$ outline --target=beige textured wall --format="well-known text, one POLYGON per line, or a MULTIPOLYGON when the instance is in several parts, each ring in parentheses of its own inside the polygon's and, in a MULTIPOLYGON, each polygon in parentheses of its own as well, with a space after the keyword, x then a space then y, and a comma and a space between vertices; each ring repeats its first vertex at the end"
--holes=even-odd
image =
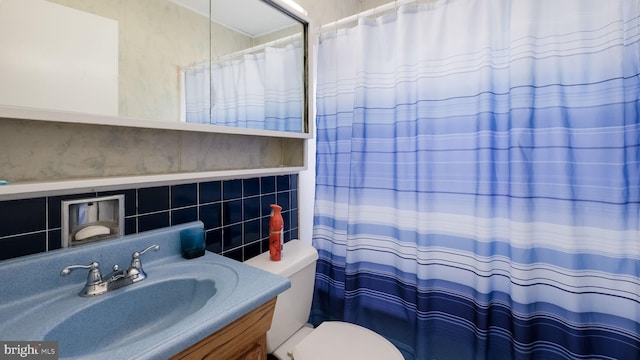
POLYGON ((303 140, 271 137, 250 136, 153 129, 142 129, 112 126, 104 126, 5 119, 0 118, 0 178, 10 180, 14 183, 33 181, 49 181, 101 177, 128 176, 243 169, 255 169, 265 167, 302 166, 303 140))
MULTIPOLYGON (((120 176, 237 169, 251 169, 280 166, 302 166, 305 140, 297 139, 260 137, 146 129, 126 128, 111 126, 85 125, 6 119, 0 118, 0 179, 10 179, 15 182, 65 180, 92 177, 120 176)), ((301 5, 307 9, 316 26, 359 12, 359 0, 298 0, 301 5)))

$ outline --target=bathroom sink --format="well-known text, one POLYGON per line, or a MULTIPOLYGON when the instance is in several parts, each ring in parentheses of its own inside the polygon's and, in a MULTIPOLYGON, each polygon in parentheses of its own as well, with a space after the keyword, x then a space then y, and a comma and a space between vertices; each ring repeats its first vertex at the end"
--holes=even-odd
POLYGON ((111 347, 133 343, 150 334, 161 331, 183 320, 203 307, 209 299, 216 294, 215 281, 208 279, 200 280, 184 278, 158 282, 147 286, 131 287, 131 291, 127 291, 100 299, 96 298, 94 303, 70 315, 44 335, 44 340, 58 341, 64 348, 65 356, 75 356, 89 354, 97 350, 107 350, 111 347), (114 316, 114 311, 118 311, 118 316, 114 316))
POLYGON ((180 255, 180 231, 186 228, 203 225, 198 222, 123 237, 118 239, 0 262, 0 338, 4 341, 57 341, 59 359, 148 359, 169 358, 226 326, 289 288, 290 282, 286 279, 210 252, 199 258, 187 260, 180 255), (84 297, 78 295, 86 282, 87 272, 76 271, 64 277, 60 276, 60 270, 71 264, 87 264, 97 260, 103 272, 114 264, 127 265, 133 253, 153 244, 159 244, 159 250, 145 255, 143 262, 147 277, 141 281, 94 296, 84 297))

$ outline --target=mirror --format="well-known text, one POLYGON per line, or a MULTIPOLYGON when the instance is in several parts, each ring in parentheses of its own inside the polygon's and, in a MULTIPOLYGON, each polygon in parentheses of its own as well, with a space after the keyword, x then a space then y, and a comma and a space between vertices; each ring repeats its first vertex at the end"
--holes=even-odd
POLYGON ((306 133, 307 75, 306 48, 307 22, 277 0, 4 0, 0 4, 0 45, 4 54, 0 59, 0 106, 30 108, 164 122, 180 122, 306 133))

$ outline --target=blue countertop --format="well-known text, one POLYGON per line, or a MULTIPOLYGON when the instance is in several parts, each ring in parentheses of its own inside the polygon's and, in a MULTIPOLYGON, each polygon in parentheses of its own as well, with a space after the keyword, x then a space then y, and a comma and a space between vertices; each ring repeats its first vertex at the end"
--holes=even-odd
POLYGON ((276 296, 290 287, 290 280, 209 252, 199 258, 187 260, 180 256, 179 231, 192 227, 203 227, 201 222, 186 224, 127 236, 117 239, 8 260, 0 262, 0 341, 59 341, 59 359, 152 359, 167 358, 176 354, 212 334, 276 296), (108 272, 114 263, 125 269, 133 253, 154 244, 160 245, 160 250, 142 255, 143 267, 148 275, 147 279, 103 295, 85 298, 78 295, 86 280, 87 271, 75 271, 63 278, 58 274, 63 267, 74 264, 88 264, 95 260, 99 262, 103 275, 108 272), (118 318, 134 305, 144 309, 145 305, 154 306, 164 298, 182 301, 174 296, 184 296, 196 298, 197 294, 173 287, 194 280, 211 287, 204 290, 215 294, 190 308, 182 308, 187 313, 160 314, 157 323, 151 320, 137 333, 126 332, 130 314, 124 319, 118 318), (109 327, 131 340, 110 343, 92 335, 87 329, 95 328, 98 335, 109 327), (92 306, 102 311, 90 312, 90 321, 77 322, 82 326, 57 326, 66 319, 80 316, 79 312, 92 306), (62 340, 51 338, 67 328, 62 340))

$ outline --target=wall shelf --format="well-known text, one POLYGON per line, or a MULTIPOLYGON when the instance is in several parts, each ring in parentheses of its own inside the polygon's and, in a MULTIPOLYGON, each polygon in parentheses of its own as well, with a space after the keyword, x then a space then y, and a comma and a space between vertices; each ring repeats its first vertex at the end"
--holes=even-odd
POLYGON ((56 196, 87 192, 96 192, 120 190, 135 187, 149 187, 208 181, 281 175, 296 173, 306 169, 303 167, 279 167, 275 168, 269 168, 196 172, 119 177, 108 177, 64 180, 56 181, 10 183, 6 185, 0 186, 0 201, 12 200, 45 196, 56 196))
POLYGON ((307 139, 311 138, 311 135, 307 133, 302 133, 233 127, 179 122, 157 121, 113 116, 95 115, 79 113, 45 110, 0 105, 0 118, 30 120, 69 123, 111 126, 152 129, 227 134, 286 138, 307 139))

